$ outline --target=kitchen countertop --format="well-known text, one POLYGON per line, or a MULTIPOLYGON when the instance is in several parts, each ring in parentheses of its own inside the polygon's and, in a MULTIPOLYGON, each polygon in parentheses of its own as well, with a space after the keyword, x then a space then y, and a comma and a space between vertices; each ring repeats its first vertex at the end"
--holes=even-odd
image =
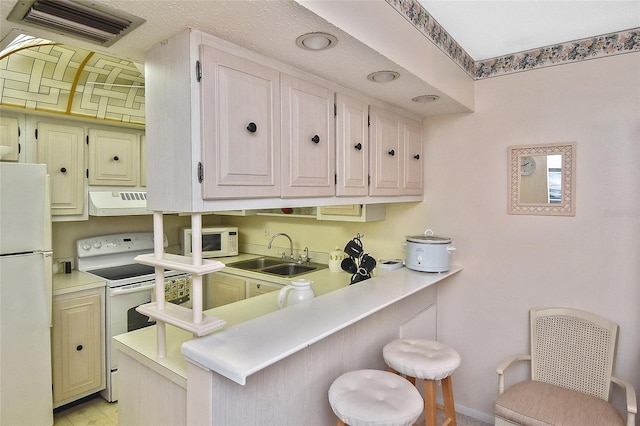
MULTIPOLYGON (((182 387, 186 387, 187 362, 181 352, 181 345, 193 339, 192 333, 172 326, 166 326, 166 358, 157 358, 157 335, 156 326, 151 326, 114 337, 114 344, 117 349, 127 354, 182 387)), ((264 294, 204 311, 205 314, 217 317, 226 321, 226 326, 217 332, 224 330, 239 324, 278 310, 277 299, 278 291, 264 294)), ((317 297, 348 286, 352 275, 345 272, 331 272, 327 267, 295 278, 303 277, 313 281, 312 287, 317 297)), ((230 267, 225 267, 221 272, 237 275, 246 278, 277 283, 284 285, 288 284, 291 279, 277 277, 256 272, 237 269, 230 267)), ((252 254, 241 254, 236 256, 217 259, 226 264, 264 256, 252 254)))
POLYGON ((318 297, 270 313, 204 337, 186 342, 182 346, 182 353, 191 361, 203 368, 209 369, 239 384, 245 385, 247 377, 328 336, 390 305, 440 281, 462 270, 460 266, 452 266, 451 270, 445 273, 424 273, 402 268, 318 297))
MULTIPOLYGON (((226 327, 210 335, 194 339, 191 333, 171 326, 167 327, 166 358, 157 358, 157 335, 155 326, 149 327, 114 337, 114 344, 121 351, 182 387, 186 387, 187 357, 201 366, 208 368, 243 385, 248 376, 325 337, 361 319, 446 278, 463 268, 453 265, 448 273, 423 273, 401 268, 353 285, 349 286, 350 274, 343 272, 335 273, 326 268, 302 276, 312 281, 317 298, 279 310, 277 306, 277 292, 272 292, 209 310, 204 313, 226 320, 226 327)), ((264 275, 225 267, 222 271, 265 280, 264 275)), ((225 258, 224 264, 259 256, 242 255, 235 258, 225 258)))
POLYGON ((105 287, 107 282, 97 276, 74 270, 68 274, 54 274, 52 279, 53 291, 53 297, 65 294, 96 288, 105 287))

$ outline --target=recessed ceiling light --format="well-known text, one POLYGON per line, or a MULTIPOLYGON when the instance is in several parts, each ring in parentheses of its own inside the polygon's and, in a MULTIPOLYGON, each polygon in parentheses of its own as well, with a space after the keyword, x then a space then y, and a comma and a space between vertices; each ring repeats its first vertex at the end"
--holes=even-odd
POLYGON ((412 99, 413 102, 422 103, 430 103, 438 100, 440 96, 434 95, 419 95, 421 96, 417 96, 412 99))
POLYGON ((314 50, 312 51, 325 50, 334 47, 337 43, 337 38, 331 34, 319 32, 311 32, 298 37, 296 40, 296 44, 300 47, 306 50, 314 50))
POLYGON ((381 83, 389 82, 398 79, 400 76, 400 74, 394 71, 378 71, 368 75, 367 78, 371 81, 381 83))

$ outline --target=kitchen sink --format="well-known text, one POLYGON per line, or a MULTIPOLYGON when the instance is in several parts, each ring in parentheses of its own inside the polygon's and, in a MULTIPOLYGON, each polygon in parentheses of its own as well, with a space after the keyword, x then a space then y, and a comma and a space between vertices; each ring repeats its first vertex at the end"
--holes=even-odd
POLYGON ((302 264, 289 263, 283 265, 275 266, 263 269, 261 272, 268 273, 276 275, 284 276, 288 276, 288 277, 300 275, 317 269, 316 267, 302 264))
POLYGON ((274 258, 255 258, 257 259, 252 259, 228 264, 227 266, 236 268, 240 269, 251 270, 260 270, 272 266, 281 265, 286 262, 280 259, 274 258))
POLYGON ((264 257, 237 262, 227 264, 228 267, 258 272, 283 277, 293 277, 321 269, 327 268, 327 265, 312 262, 308 263, 297 263, 276 258, 264 257))

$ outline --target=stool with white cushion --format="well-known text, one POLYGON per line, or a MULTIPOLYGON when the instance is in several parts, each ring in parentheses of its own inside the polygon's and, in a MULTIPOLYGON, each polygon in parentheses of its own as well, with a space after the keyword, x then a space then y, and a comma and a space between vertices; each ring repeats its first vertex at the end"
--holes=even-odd
POLYGON ((418 419, 423 409, 423 404, 421 396, 415 387, 405 379, 393 373, 378 370, 366 369, 348 372, 338 377, 329 388, 328 397, 333 411, 338 418, 337 425, 364 426, 410 426, 418 419))
POLYGON ((431 340, 406 338, 392 341, 383 347, 383 357, 388 366, 395 372, 406 376, 414 385, 416 378, 424 380, 424 394, 425 426, 436 426, 436 410, 439 409, 445 412, 446 419, 443 425, 456 425, 456 420, 451 375, 460 364, 461 360, 459 354, 452 348, 439 342, 431 340), (438 406, 436 402, 436 381, 441 381, 442 386, 443 406, 438 406))

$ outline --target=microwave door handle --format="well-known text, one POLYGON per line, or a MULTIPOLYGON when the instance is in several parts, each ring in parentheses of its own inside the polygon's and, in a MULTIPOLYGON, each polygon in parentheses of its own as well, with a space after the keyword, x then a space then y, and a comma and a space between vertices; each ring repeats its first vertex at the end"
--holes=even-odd
POLYGON ((151 290, 155 288, 155 283, 153 284, 145 285, 137 287, 125 289, 117 289, 117 288, 112 291, 112 296, 121 295, 132 293, 139 292, 147 290, 151 290))

